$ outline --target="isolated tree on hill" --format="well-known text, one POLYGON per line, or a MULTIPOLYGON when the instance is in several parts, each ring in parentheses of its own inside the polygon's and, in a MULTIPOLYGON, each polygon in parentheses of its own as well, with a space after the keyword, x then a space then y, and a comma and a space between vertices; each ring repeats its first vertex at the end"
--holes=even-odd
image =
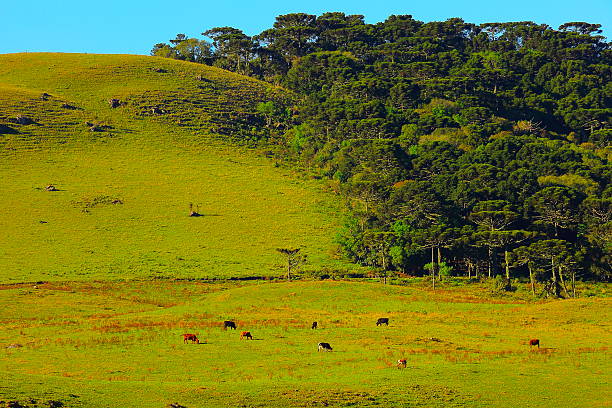
POLYGON ((291 275, 301 264, 305 263, 307 259, 306 255, 299 255, 300 248, 293 249, 287 248, 278 248, 277 251, 282 254, 286 257, 287 265, 287 280, 291 280, 291 275))

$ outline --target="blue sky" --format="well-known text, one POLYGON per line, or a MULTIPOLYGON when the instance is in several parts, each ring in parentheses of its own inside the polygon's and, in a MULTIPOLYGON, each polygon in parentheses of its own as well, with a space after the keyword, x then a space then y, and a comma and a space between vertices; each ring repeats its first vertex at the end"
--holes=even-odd
POLYGON ((350 14, 363 14, 368 24, 382 21, 392 14, 412 14, 415 19, 426 21, 437 21, 459 16, 466 21, 475 23, 530 20, 557 28, 560 24, 570 21, 584 21, 601 24, 608 39, 612 38, 612 0, 514 0, 510 1, 458 0, 417 1, 381 0, 324 1, 314 0, 302 3, 288 1, 226 0, 209 1, 111 0, 100 1, 90 0, 0 0, 0 53, 48 51, 71 52, 148 54, 154 44, 167 41, 178 33, 184 33, 191 37, 201 38, 200 33, 215 26, 232 26, 252 35, 270 27, 277 15, 295 12, 318 14, 328 11, 340 11, 350 14))

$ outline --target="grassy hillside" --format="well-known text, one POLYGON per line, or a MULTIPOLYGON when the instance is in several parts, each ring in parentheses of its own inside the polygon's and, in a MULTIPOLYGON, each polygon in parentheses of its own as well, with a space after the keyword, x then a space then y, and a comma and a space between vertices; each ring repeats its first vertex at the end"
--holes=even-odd
POLYGON ((162 407, 174 402, 190 408, 227 406, 272 407, 376 406, 445 407, 601 407, 609 405, 610 300, 591 298, 535 304, 523 301, 521 291, 498 298, 479 285, 455 286, 445 280, 434 293, 417 280, 403 287, 364 282, 314 281, 284 282, 256 281, 207 283, 181 279, 282 276, 284 263, 276 248, 300 246, 310 259, 306 269, 354 268, 337 259, 333 237, 342 218, 341 203, 320 182, 301 178, 258 153, 224 143, 222 138, 241 139, 258 102, 286 96, 269 85, 210 67, 153 57, 55 54, 0 55, 0 229, 0 399, 31 407, 55 406, 78 407, 162 407), (203 344, 183 344, 182 333, 197 333, 203 344), (223 331, 220 324, 225 318, 237 321, 238 331, 223 331), (332 353, 318 353, 315 348, 320 341, 332 343, 332 353), (540 338, 542 349, 529 350, 528 339, 540 338), (239 340, 241 330, 251 330, 255 340, 239 340), (390 326, 375 327, 378 317, 390 317, 390 326), (189 203, 195 204, 202 217, 189 217, 189 203), (408 358, 406 370, 394 367, 398 358, 408 358), (114 109, 107 102, 112 97, 126 103, 114 109), (311 321, 319 321, 319 330, 310 330, 311 321), (15 123, 18 115, 32 120, 15 123), (45 191, 51 183, 58 191, 45 191))
POLYGON ((56 54, 17 54, 0 56, 0 124, 5 124, 5 134, 0 135, 0 176, 3 181, 3 193, 0 199, 0 222, 4 233, 0 238, 0 282, 23 281, 155 277, 205 278, 282 275, 283 260, 274 248, 301 246, 310 258, 310 268, 342 265, 333 258, 333 236, 340 220, 338 203, 317 183, 301 180, 287 171, 274 167, 271 161, 243 149, 227 147, 211 137, 226 129, 234 133, 222 137, 240 137, 236 117, 255 114, 255 104, 279 93, 261 82, 210 67, 153 57, 56 54), (188 217, 190 203, 198 205, 203 217, 188 217), (32 119, 32 124, 18 124, 11 121, 19 115, 32 119), (112 110, 108 99, 115 97, 126 104, 112 110), (43 189, 51 183, 60 191, 48 192, 43 189), (150 114, 151 105, 167 113, 150 114), (92 124, 101 131, 90 131, 92 124))
POLYGON ((517 300, 486 300, 465 287, 433 293, 421 286, 397 287, 366 283, 326 282, 268 283, 243 285, 148 282, 125 283, 70 283, 3 287, 1 299, 13 299, 4 303, 0 343, 23 345, 5 350, 0 367, 6 379, 0 392, 4 399, 60 400, 72 407, 157 407, 176 402, 188 407, 244 406, 313 407, 325 406, 508 407, 604 407, 609 401, 609 301, 605 299, 581 299, 545 304, 525 304, 517 300), (197 333, 204 344, 183 344, 181 333, 197 333), (236 320, 238 331, 224 331, 220 323, 225 319, 236 320), (330 353, 317 353, 316 345, 325 340, 335 349, 330 353), (543 347, 531 351, 526 341, 537 336, 543 347), (375 327, 377 317, 390 317, 390 326, 375 327), (254 341, 239 340, 241 330, 252 331, 254 341), (397 369, 394 364, 400 358, 408 359, 407 369, 397 369), (319 321, 319 330, 310 330, 312 320, 319 321))
MULTIPOLYGON (((49 118, 47 107, 53 107, 56 97, 68 99, 77 107, 84 109, 83 118, 106 120, 114 124, 132 124, 130 130, 134 131, 134 124, 125 120, 148 119, 147 123, 166 123, 205 133, 225 133, 233 131, 243 119, 255 113, 255 103, 280 97, 282 92, 266 83, 219 69, 196 64, 154 57, 127 55, 108 55, 35 53, 0 55, 0 83, 51 95, 48 104, 38 104, 41 108, 30 113, 34 116, 41 116, 40 123, 49 118), (112 98, 116 98, 127 105, 114 110, 109 108, 108 100, 112 98), (157 114, 151 112, 154 107, 165 112, 157 114)), ((0 121, 13 114, 23 113, 15 109, 3 110, 0 114, 0 121)), ((235 138, 241 135, 232 133, 235 138)))

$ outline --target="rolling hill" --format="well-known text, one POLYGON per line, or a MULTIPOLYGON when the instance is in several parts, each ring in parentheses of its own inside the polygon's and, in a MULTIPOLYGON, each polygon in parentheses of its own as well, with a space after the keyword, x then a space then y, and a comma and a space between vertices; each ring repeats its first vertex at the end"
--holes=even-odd
POLYGON ((404 278, 401 285, 387 285, 371 280, 304 279, 297 281, 273 279, 284 274, 284 259, 275 249, 300 247, 309 259, 304 269, 325 273, 356 269, 338 258, 333 240, 343 217, 341 204, 323 182, 305 178, 246 146, 258 126, 257 103, 291 97, 283 89, 219 69, 174 60, 132 55, 0 54, 0 311, 0 405, 19 407, 255 407, 551 407, 602 407, 609 403, 610 307, 605 285, 578 282, 579 299, 533 301, 527 282, 517 282, 516 292, 491 292, 494 282, 445 277, 433 291, 427 278, 404 278), (330 342, 334 352, 317 352, 317 342, 330 342), (202 342, 184 344, 182 334, 196 334, 202 342), (235 320, 239 330, 223 330, 222 320, 235 320), (241 330, 250 330, 254 340, 240 340, 241 330), (530 338, 539 338, 542 348, 530 348, 530 338), (379 317, 389 317, 389 326, 376 326, 379 317), (396 367, 398 359, 407 359, 407 368, 396 367), (189 216, 192 209, 202 216, 189 216))
POLYGON ((185 62, 144 56, 122 55, 42 54, 10 54, 0 56, 0 172, 4 192, 0 201, 0 224, 5 232, 0 239, 0 282, 148 277, 199 278, 259 277, 282 275, 283 258, 274 250, 281 247, 303 247, 310 260, 308 268, 343 267, 334 257, 333 235, 340 221, 338 201, 324 192, 322 183, 301 179, 254 151, 224 143, 223 139, 239 140, 256 115, 255 106, 260 102, 284 97, 284 91, 255 80, 215 68, 185 62), (196 206, 203 217, 189 217, 189 204, 196 206), (110 99, 117 99, 119 106, 111 108, 110 99), (58 191, 45 191, 47 185, 54 185, 58 191))

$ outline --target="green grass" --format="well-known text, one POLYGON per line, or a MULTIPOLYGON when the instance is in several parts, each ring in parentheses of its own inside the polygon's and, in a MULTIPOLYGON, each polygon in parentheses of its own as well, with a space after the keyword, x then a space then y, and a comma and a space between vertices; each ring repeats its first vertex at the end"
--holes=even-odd
POLYGON ((24 344, 23 348, 7 349, 0 361, 0 370, 10 374, 0 393, 10 399, 58 399, 76 406, 99 407, 126 406, 153 407, 177 401, 189 407, 222 406, 345 406, 352 404, 360 406, 587 407, 605 406, 609 397, 609 299, 583 299, 541 304, 519 302, 493 303, 471 297, 471 289, 456 289, 472 302, 445 301, 445 294, 432 293, 419 284, 406 287, 332 281, 246 284, 209 284, 182 282, 149 281, 126 283, 67 283, 5 287, 1 299, 5 299, 0 344, 24 344), (197 333, 205 344, 182 344, 181 333, 197 333), (223 331, 219 322, 229 318, 237 321, 238 331, 223 331), (321 340, 332 343, 333 353, 317 353, 316 346, 321 340), (537 336, 542 342, 541 350, 530 350, 526 340, 537 336), (390 316, 390 327, 375 327, 377 317, 390 316), (239 331, 250 330, 256 340, 239 340, 239 331), (397 358, 408 358, 408 369, 395 369, 397 358), (313 320, 319 321, 319 331, 308 328, 313 320))
POLYGON ((0 95, 0 119, 20 133, 0 136, 0 177, 3 181, 3 195, 0 201, 0 224, 4 229, 0 241, 0 282, 139 278, 147 277, 218 278, 281 275, 283 259, 274 249, 281 247, 303 247, 310 260, 309 268, 347 266, 335 259, 334 235, 339 223, 341 205, 332 195, 324 193, 324 184, 301 179, 252 151, 223 145, 215 135, 218 127, 231 129, 233 116, 254 112, 254 105, 274 92, 268 85, 214 68, 152 57, 55 54, 0 55, 0 95), (152 117, 139 113, 147 103, 165 107, 171 114, 152 117), (22 113, 37 123, 19 126, 8 121, 22 113), (91 132, 85 122, 105 124, 111 128, 106 132, 91 132), (129 104, 112 110, 107 101, 114 96, 129 104), (203 217, 188 217, 190 203, 198 205, 203 217), (178 92, 186 103, 171 106, 178 92), (43 191, 47 184, 54 184, 60 191, 43 191), (77 110, 61 109, 64 102, 77 106, 77 110), (133 102, 144 94, 155 100, 133 102), (51 95, 46 101, 39 99, 43 91, 51 95), (165 68, 165 73, 154 72, 157 67, 165 68), (198 83, 210 88, 200 89, 198 83), (219 111, 221 105, 228 115, 219 111))
POLYGON ((599 287, 581 288, 583 294, 604 294, 599 297, 530 304, 525 286, 510 296, 491 296, 488 288, 447 281, 434 292, 427 290, 428 281, 408 281, 406 287, 346 281, 232 282, 224 278, 278 277, 283 274, 283 260, 275 248, 303 246, 309 269, 357 269, 339 259, 332 239, 342 218, 342 205, 320 182, 305 179, 256 152, 224 142, 248 137, 245 119, 253 116, 257 102, 286 97, 284 90, 214 68, 177 61, 139 56, 58 54, 0 54, 0 124, 13 130, 0 135, 0 312, 0 400, 17 400, 35 407, 55 399, 70 407, 160 407, 176 401, 190 408, 227 406, 318 407, 324 406, 489 407, 609 407, 610 302, 599 287), (205 344, 183 344, 181 333, 197 333, 205 344), (331 342, 334 352, 320 354, 315 349, 319 341, 331 342), (30 116, 36 123, 21 126, 10 121, 18 115, 30 116), (222 331, 220 321, 235 319, 239 331, 222 331), (204 217, 188 217, 189 203, 197 204, 204 217), (527 340, 539 337, 543 349, 530 351, 527 340), (240 330, 251 330, 256 340, 239 341, 240 330), (118 109, 108 107, 110 97, 128 102, 118 109), (380 316, 392 319, 389 327, 374 326, 380 316), (408 358, 408 369, 395 369, 398 358, 408 358), (90 132, 88 122, 105 128, 100 132, 90 132), (151 115, 151 106, 167 111, 161 115, 151 115), (321 326, 316 332, 308 327, 315 319, 321 326), (59 191, 44 191, 52 183, 59 191))

